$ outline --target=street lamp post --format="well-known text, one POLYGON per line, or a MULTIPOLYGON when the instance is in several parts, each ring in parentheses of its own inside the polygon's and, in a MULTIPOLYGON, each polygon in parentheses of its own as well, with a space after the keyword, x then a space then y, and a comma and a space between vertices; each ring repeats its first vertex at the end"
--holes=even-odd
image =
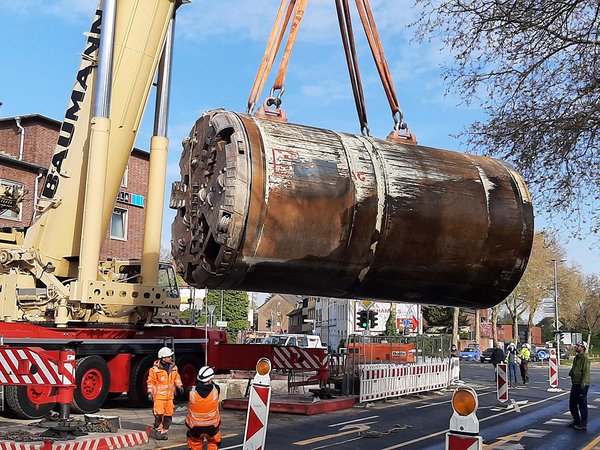
POLYGON ((220 301, 221 299, 220 310, 220 320, 223 321, 223 315, 224 301, 224 297, 223 290, 221 290, 221 296, 220 301))
POLYGON ((556 344, 557 360, 560 365, 560 328, 562 324, 559 321, 558 298, 558 290, 557 267, 557 263, 566 261, 564 260, 558 260, 552 259, 553 267, 554 293, 554 303, 555 325, 555 336, 556 344))

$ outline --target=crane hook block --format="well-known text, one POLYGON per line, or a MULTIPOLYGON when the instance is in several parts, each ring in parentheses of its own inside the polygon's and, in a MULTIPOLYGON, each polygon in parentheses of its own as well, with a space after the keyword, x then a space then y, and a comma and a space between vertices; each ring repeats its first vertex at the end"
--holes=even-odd
POLYGON ((478 308, 496 305, 511 293, 525 270, 533 240, 533 212, 530 194, 521 176, 504 162, 491 158, 268 120, 223 110, 212 110, 199 117, 186 141, 180 163, 181 181, 174 183, 171 205, 177 212, 172 227, 172 252, 179 270, 190 286, 346 298, 370 299, 478 308))

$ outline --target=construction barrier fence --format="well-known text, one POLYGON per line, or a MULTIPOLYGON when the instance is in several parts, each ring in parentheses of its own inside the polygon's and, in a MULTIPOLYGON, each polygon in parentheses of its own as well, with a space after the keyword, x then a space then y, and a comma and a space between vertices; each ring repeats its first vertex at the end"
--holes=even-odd
POLYGON ((393 364, 368 364, 359 366, 359 376, 360 382, 359 401, 364 402, 392 398, 415 393, 447 388, 453 381, 451 370, 452 361, 433 358, 429 361, 419 363, 403 365, 393 364))

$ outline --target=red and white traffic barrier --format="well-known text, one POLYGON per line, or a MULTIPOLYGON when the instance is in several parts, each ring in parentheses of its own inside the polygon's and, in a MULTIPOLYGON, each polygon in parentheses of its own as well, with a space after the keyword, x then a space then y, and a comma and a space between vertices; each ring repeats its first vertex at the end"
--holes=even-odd
POLYGON ((509 397, 509 386, 507 380, 507 364, 503 363, 499 363, 496 367, 497 397, 498 400, 503 403, 507 401, 509 397))
POLYGON ((449 381, 449 363, 439 360, 425 363, 405 365, 391 364, 368 364, 359 366, 360 382, 359 402, 364 402, 396 397, 413 393, 447 388, 449 381))
POLYGON ((266 358, 261 358, 257 364, 257 372, 251 384, 250 391, 243 446, 243 450, 263 450, 266 437, 267 424, 270 405, 271 393, 270 378, 269 373, 271 369, 271 362, 266 358))
POLYGON ((8 441, 0 441, 0 450, 111 450, 130 447, 147 444, 149 439, 145 432, 137 431, 122 431, 117 434, 108 437, 82 438, 78 438, 72 441, 52 441, 28 443, 8 441))
POLYGON ((562 390, 558 385, 558 362, 556 353, 555 349, 550 349, 549 366, 549 383, 550 387, 546 390, 549 392, 561 392, 562 390))
POLYGON ((446 438, 446 450, 482 450, 482 437, 480 436, 456 435, 458 434, 447 433, 446 438))
POLYGON ((278 369, 289 370, 319 370, 327 367, 328 361, 328 355, 324 352, 320 355, 316 355, 301 348, 290 346, 275 346, 273 350, 273 366, 278 369))

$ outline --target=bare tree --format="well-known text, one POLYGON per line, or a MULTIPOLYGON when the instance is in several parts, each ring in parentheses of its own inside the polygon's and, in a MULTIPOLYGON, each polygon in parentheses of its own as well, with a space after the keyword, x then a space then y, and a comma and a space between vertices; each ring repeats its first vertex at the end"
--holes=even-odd
POLYGON ((452 338, 452 343, 458 347, 459 339, 459 322, 460 308, 454 306, 453 311, 453 317, 452 338))
POLYGON ((533 321, 534 317, 541 306, 544 299, 552 296, 554 284, 553 260, 561 261, 565 252, 553 237, 544 232, 539 232, 534 235, 534 241, 530 258, 526 272, 527 276, 522 279, 520 284, 520 288, 523 294, 528 315, 527 323, 528 331, 528 341, 531 345, 532 330, 534 325, 533 321))
POLYGON ((534 237, 532 249, 528 264, 523 276, 519 283, 505 302, 507 308, 510 314, 513 326, 515 342, 518 338, 518 323, 523 314, 527 312, 528 340, 531 344, 531 332, 533 325, 533 318, 543 299, 551 295, 553 287, 553 267, 551 260, 560 260, 564 252, 552 237, 545 232, 537 232, 534 237))
POLYGON ((475 320, 474 318, 475 324, 475 343, 480 345, 481 335, 480 331, 481 327, 481 313, 479 309, 476 309, 475 312, 475 320))
POLYGON ((475 150, 511 161, 521 172, 534 192, 538 204, 554 219, 567 218, 558 225, 580 236, 585 232, 600 233, 600 209, 593 206, 594 199, 600 198, 600 33, 600 3, 596 0, 535 1, 503 0, 466 1, 462 0, 415 0, 423 13, 414 25, 419 41, 439 37, 455 59, 443 69, 450 90, 459 93, 467 104, 474 102, 485 111, 485 119, 474 123, 461 133, 475 150))
POLYGON ((590 275, 584 278, 579 277, 578 296, 577 302, 572 299, 567 304, 566 313, 569 314, 568 319, 573 327, 576 327, 587 331, 587 335, 588 349, 590 349, 591 340, 591 336, 600 330, 600 276, 596 275, 590 275))
POLYGON ((495 305, 495 306, 491 308, 492 312, 491 315, 492 327, 492 331, 493 347, 497 347, 496 346, 499 341, 498 340, 498 335, 497 324, 499 312, 499 305, 495 305))

